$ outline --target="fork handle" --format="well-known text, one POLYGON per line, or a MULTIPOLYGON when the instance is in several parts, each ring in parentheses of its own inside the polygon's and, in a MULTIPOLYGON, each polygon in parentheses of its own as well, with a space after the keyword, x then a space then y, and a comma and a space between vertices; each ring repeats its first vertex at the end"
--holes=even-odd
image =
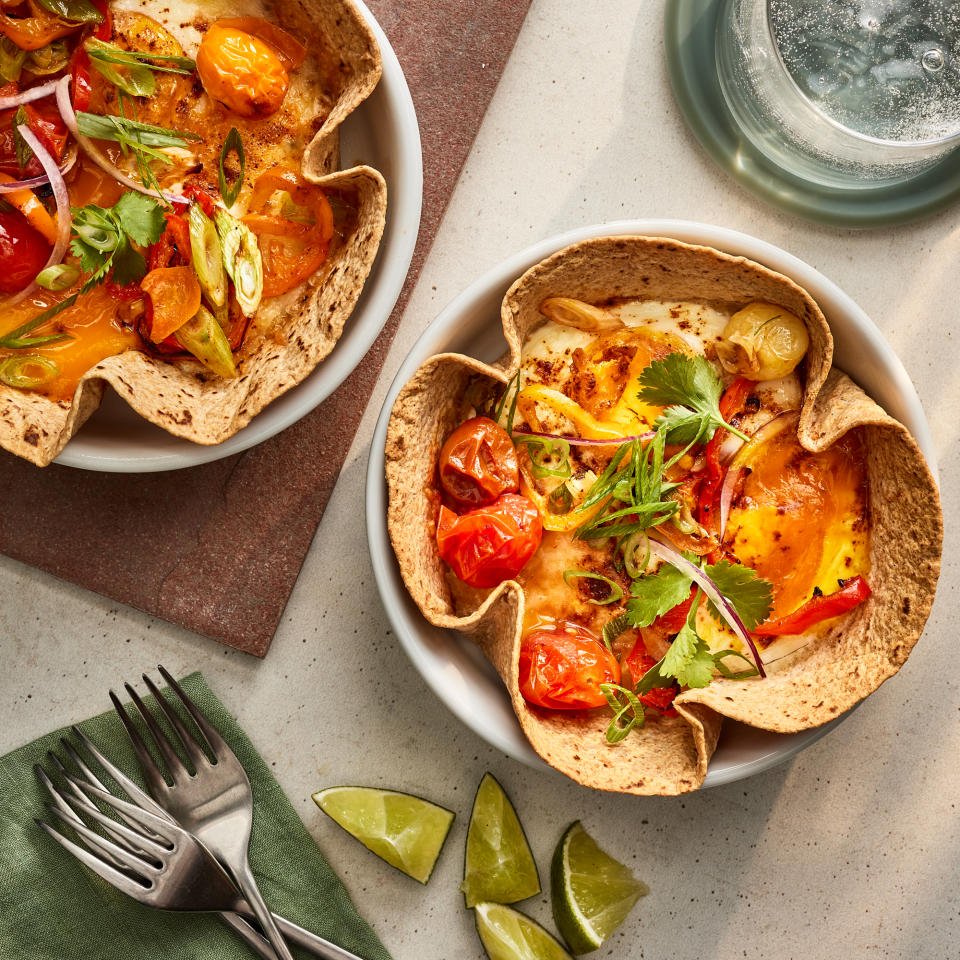
POLYGON ((356 955, 296 924, 278 915, 273 914, 277 927, 290 942, 312 953, 323 960, 361 960, 356 955))
POLYGON ((234 880, 250 908, 260 928, 275 951, 278 960, 294 960, 291 953, 270 912, 259 890, 246 857, 232 871, 234 880))
POLYGON ((236 913, 228 912, 222 912, 220 916, 225 924, 247 943, 254 952, 263 960, 277 960, 277 954, 266 939, 249 923, 236 913))

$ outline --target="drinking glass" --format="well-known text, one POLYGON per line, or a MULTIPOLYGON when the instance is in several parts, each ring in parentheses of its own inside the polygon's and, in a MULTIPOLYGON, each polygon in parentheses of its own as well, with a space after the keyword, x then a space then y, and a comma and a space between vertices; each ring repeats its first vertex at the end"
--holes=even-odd
POLYGON ((960 2, 953 0, 723 0, 716 40, 717 65, 722 92, 741 132, 771 161, 802 179, 845 189, 870 188, 907 179, 929 168, 960 144, 960 2))

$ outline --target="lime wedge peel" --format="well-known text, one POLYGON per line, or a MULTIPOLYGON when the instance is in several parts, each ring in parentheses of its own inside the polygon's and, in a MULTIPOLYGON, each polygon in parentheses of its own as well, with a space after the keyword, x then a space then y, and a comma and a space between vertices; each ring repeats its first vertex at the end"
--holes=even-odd
POLYGON ((460 888, 464 895, 467 908, 482 902, 512 903, 537 895, 541 889, 538 871, 525 835, 514 808, 502 787, 492 775, 487 772, 482 779, 476 793, 467 835, 464 866, 464 879, 460 888))
POLYGON ((558 929, 573 952, 579 955, 596 950, 623 922, 638 900, 649 892, 647 885, 635 878, 630 870, 601 850, 577 820, 566 830, 556 848, 551 865, 551 896, 554 918, 558 929))
POLYGON ((559 942, 541 926, 528 917, 511 907, 495 903, 481 902, 475 906, 475 918, 478 933, 490 960, 574 960, 559 942))
POLYGON ((400 871, 424 884, 429 880, 455 816, 453 812, 414 795, 388 790, 358 786, 334 786, 312 794, 313 799, 325 813, 372 852, 400 871))

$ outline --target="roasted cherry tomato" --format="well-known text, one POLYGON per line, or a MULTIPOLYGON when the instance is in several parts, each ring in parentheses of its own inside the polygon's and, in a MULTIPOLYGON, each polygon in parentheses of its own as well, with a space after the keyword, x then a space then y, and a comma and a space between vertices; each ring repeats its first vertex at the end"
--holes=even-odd
POLYGON ((251 197, 248 214, 242 221, 257 235, 264 268, 263 296, 277 296, 290 290, 313 274, 327 259, 334 230, 333 211, 321 188, 300 179, 292 170, 274 169, 266 172, 258 178, 251 197))
POLYGON ((22 50, 38 50, 55 40, 82 29, 84 23, 67 21, 43 7, 35 0, 26 0, 30 16, 12 18, 7 15, 6 9, 11 4, 4 4, 0 12, 0 34, 4 35, 22 50))
MULTIPOLYGON (((626 659, 626 665, 629 669, 633 683, 635 686, 641 679, 657 662, 653 657, 648 654, 642 637, 636 643, 626 659)), ((669 687, 657 687, 639 696, 640 701, 646 706, 652 707, 664 713, 675 714, 671 704, 679 691, 679 686, 675 683, 669 687)))
POLYGON ((792 613, 782 618, 759 625, 754 632, 761 636, 773 636, 802 634, 821 621, 838 616, 856 607, 871 595, 871 589, 862 576, 856 576, 842 583, 841 589, 830 595, 821 594, 813 597, 792 613))
POLYGON ((147 257, 149 269, 152 270, 163 267, 176 266, 189 264, 191 260, 191 249, 189 231, 189 227, 185 218, 177 213, 165 213, 166 228, 158 241, 150 246, 147 257))
POLYGON ((523 639, 519 656, 519 683, 521 694, 529 702, 545 708, 565 710, 593 708, 605 705, 606 700, 599 686, 603 683, 619 683, 621 673, 619 663, 611 652, 598 640, 582 629, 535 629, 523 639))
POLYGON ((51 247, 40 233, 31 227, 24 216, 15 210, 0 211, 0 291, 7 293, 17 292, 27 286, 43 268, 49 256, 51 247))
MULTIPOLYGON (((67 139, 67 130, 54 102, 41 100, 23 106, 29 127, 58 163, 63 159, 67 139)), ((16 110, 0 111, 0 171, 18 180, 41 175, 43 169, 36 157, 31 154, 25 167, 21 169, 17 157, 13 129, 16 110)), ((16 94, 16 85, 10 84, 11 92, 16 94)), ((6 95, 5 91, 0 90, 0 95, 6 95)))
POLYGON ((462 506, 473 507, 488 504, 504 493, 519 491, 519 472, 515 446, 506 431, 491 419, 484 417, 475 417, 460 425, 449 437, 441 450, 438 461, 439 478, 443 487, 453 500, 462 506))
POLYGON ((267 43, 255 36, 237 28, 222 26, 215 22, 207 31, 200 45, 196 58, 197 70, 206 92, 233 112, 246 117, 265 117, 277 111, 281 105, 289 85, 289 75, 281 57, 267 43))
POLYGON ((437 542, 440 555, 451 567, 460 580, 474 587, 489 588, 515 576, 533 555, 541 542, 542 528, 539 512, 530 500, 515 493, 505 493, 491 504, 458 516, 443 505, 440 510, 437 531, 437 542))
POLYGON ((70 60, 71 89, 75 111, 85 111, 89 109, 92 92, 90 73, 90 58, 81 44, 74 51, 70 60))

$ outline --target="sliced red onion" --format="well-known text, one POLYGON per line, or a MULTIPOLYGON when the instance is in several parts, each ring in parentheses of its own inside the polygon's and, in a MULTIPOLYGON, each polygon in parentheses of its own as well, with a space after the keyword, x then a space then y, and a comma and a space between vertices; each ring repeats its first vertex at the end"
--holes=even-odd
POLYGON ((752 435, 748 443, 742 446, 731 461, 721 489, 719 527, 719 538, 722 542, 725 533, 734 494, 741 478, 748 465, 747 461, 752 457, 757 448, 788 426, 788 420, 797 416, 796 411, 788 411, 775 416, 752 435))
POLYGON ((19 106, 54 94, 57 90, 60 80, 53 80, 9 96, 0 97, 0 111, 14 108, 19 106))
POLYGON ((733 606, 722 594, 714 582, 695 564, 683 557, 678 551, 655 539, 649 538, 650 551, 691 578, 714 604, 723 618, 745 646, 750 650, 760 677, 766 676, 760 654, 749 633, 733 606))
POLYGON ((639 435, 628 436, 607 440, 588 439, 564 435, 531 431, 514 431, 513 436, 522 437, 535 437, 563 441, 572 446, 605 446, 618 445, 635 440, 649 440, 655 436, 654 432, 650 432, 639 435))
MULTIPOLYGON (((23 180, 6 183, 0 183, 0 194, 8 193, 24 189, 33 189, 49 184, 49 178, 46 173, 23 180)), ((78 153, 78 149, 74 143, 65 160, 59 166, 60 173, 65 174, 72 168, 76 161, 78 153)))
MULTIPOLYGON (((40 163, 51 185, 56 203, 57 227, 57 236, 50 255, 42 270, 61 263, 68 247, 71 228, 71 218, 69 197, 66 184, 57 164, 53 158, 26 124, 20 124, 17 129, 40 163)), ((38 287, 35 278, 28 286, 5 301, 3 307, 10 307, 30 296, 38 287)))
POLYGON ((174 203, 189 204, 189 200, 184 196, 164 191, 159 192, 147 187, 142 183, 132 178, 117 167, 100 151, 90 139, 80 134, 75 111, 70 99, 69 89, 70 77, 64 75, 56 84, 56 100, 61 115, 70 132, 88 157, 100 168, 130 189, 174 203))

